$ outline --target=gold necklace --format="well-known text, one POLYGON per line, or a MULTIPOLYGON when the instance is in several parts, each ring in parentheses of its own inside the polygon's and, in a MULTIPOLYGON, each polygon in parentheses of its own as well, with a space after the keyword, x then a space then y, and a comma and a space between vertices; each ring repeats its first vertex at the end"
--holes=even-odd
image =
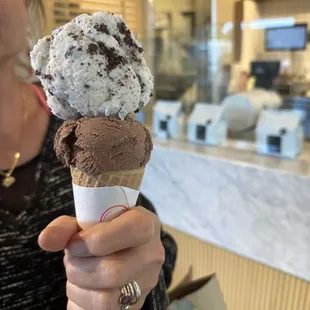
MULTIPOLYGON (((14 153, 14 157, 12 167, 6 172, 4 172, 0 170, 0 176, 3 176, 2 186, 6 188, 8 188, 13 185, 16 181, 15 177, 12 175, 18 163, 21 156, 20 150, 19 152, 14 153)), ((19 147, 21 147, 22 139, 23 132, 26 125, 28 116, 26 104, 26 99, 24 91, 21 88, 21 91, 23 99, 23 123, 21 132, 20 145, 19 147)))

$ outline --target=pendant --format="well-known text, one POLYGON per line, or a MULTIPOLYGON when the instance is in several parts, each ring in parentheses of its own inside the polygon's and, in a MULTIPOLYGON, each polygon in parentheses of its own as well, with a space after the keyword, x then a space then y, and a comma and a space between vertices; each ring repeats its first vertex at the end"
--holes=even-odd
POLYGON ((16 181, 16 179, 12 176, 8 176, 4 178, 2 182, 2 185, 6 188, 8 188, 13 185, 16 181))

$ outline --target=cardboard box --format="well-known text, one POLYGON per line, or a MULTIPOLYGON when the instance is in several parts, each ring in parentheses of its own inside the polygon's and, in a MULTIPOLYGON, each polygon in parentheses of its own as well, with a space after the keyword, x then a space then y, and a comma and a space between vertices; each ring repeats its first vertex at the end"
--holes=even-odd
POLYGON ((167 139, 171 138, 176 139, 183 138, 184 134, 184 127, 185 117, 183 112, 182 114, 182 103, 179 101, 172 101, 160 100, 155 103, 153 114, 153 132, 156 137, 162 139, 167 139))
POLYGON ((295 158, 303 151, 304 141, 304 132, 301 115, 295 112, 283 110, 281 111, 268 111, 268 110, 261 113, 256 132, 256 140, 257 152, 261 154, 277 156, 288 158, 295 158))
POLYGON ((195 106, 193 111, 189 118, 187 130, 187 136, 189 141, 195 143, 201 144, 218 145, 222 145, 226 143, 228 130, 226 121, 224 118, 223 107, 219 105, 202 103, 197 103, 195 106))
POLYGON ((186 283, 180 285, 172 291, 171 291, 169 295, 171 303, 169 310, 222 310, 227 310, 223 295, 221 291, 220 286, 215 274, 213 274, 206 277, 186 284, 186 283))

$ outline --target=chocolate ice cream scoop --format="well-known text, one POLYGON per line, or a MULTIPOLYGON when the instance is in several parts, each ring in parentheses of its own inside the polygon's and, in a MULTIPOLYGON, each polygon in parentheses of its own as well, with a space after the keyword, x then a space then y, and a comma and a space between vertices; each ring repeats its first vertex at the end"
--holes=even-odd
POLYGON ((99 118, 84 117, 77 120, 73 120, 65 121, 55 137, 55 141, 54 148, 59 159, 67 166, 72 166, 93 177, 108 172, 138 169, 145 166, 149 162, 153 145, 149 131, 140 123, 129 118, 125 120, 115 118, 97 117, 99 118))

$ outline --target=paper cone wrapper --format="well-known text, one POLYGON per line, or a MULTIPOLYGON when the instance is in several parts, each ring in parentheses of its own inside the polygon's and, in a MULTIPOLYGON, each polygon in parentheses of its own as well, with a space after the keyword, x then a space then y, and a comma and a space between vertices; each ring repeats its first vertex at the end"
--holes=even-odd
POLYGON ((144 175, 145 167, 139 169, 128 171, 121 171, 105 173, 97 177, 93 177, 88 175, 76 168, 71 167, 71 173, 72 177, 75 206, 77 220, 81 228, 85 229, 101 222, 111 221, 123 213, 129 210, 135 206, 139 195, 139 192, 142 181, 144 175))

